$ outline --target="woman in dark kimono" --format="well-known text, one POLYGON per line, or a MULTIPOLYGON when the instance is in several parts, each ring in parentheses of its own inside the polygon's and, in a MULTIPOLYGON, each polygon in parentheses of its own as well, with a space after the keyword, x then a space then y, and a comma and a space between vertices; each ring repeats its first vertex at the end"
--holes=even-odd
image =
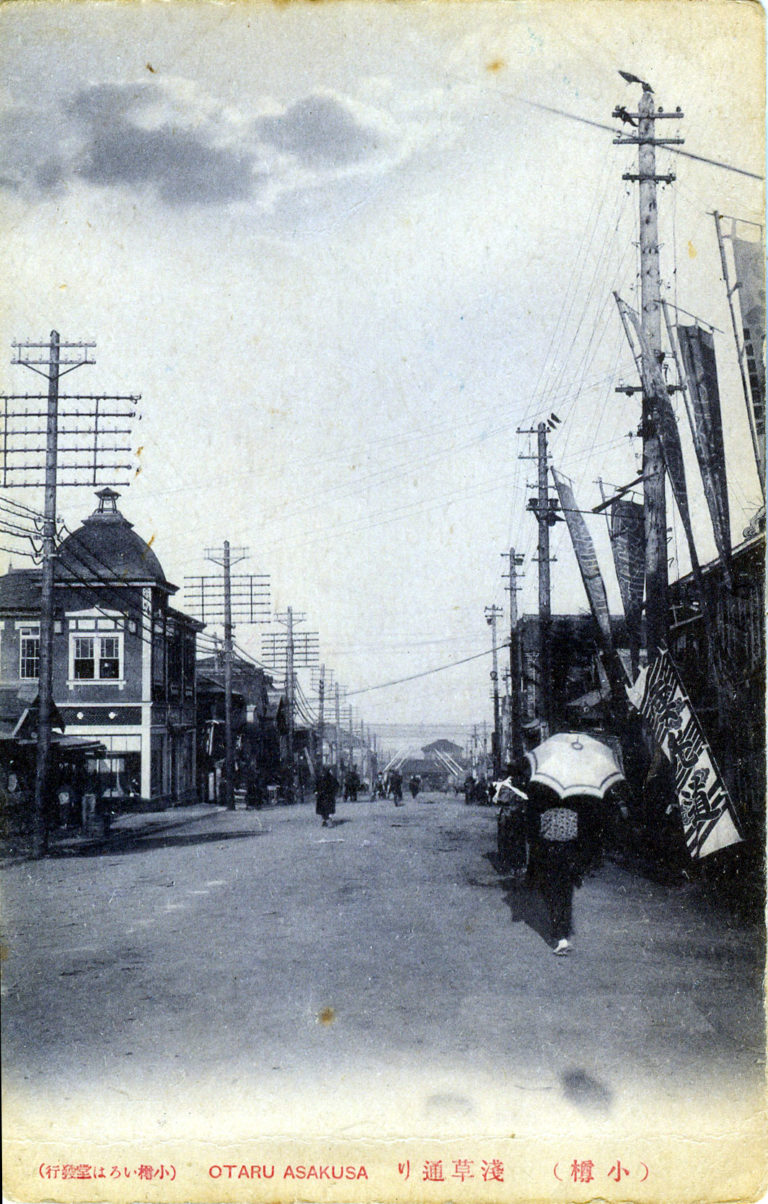
POLYGON ((322 826, 328 826, 330 818, 335 812, 336 795, 339 787, 339 782, 330 768, 326 767, 319 773, 316 789, 317 800, 316 805, 316 813, 322 817, 322 826))
POLYGON ((573 889, 581 884, 583 874, 595 857, 594 834, 590 829, 588 800, 583 798, 560 799, 549 788, 529 784, 529 835, 532 855, 529 864, 529 872, 543 894, 548 909, 552 951, 558 956, 567 955, 571 950, 573 889))

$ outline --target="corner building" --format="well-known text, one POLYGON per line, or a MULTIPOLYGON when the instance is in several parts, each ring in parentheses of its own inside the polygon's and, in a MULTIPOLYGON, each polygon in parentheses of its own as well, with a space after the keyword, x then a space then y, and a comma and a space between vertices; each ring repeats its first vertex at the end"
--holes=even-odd
MULTIPOLYGON (((196 703, 195 670, 196 636, 203 625, 169 605, 178 587, 168 582, 157 556, 117 508, 118 494, 109 488, 97 492, 98 508, 60 544, 55 562, 53 673, 53 696, 68 735, 95 738, 107 749, 98 769, 103 793, 116 799, 138 796, 158 806, 192 802, 196 797, 196 703)), ((6 689, 17 687, 20 700, 36 692, 39 664, 40 570, 15 570, 0 578, 0 685, 6 689)))

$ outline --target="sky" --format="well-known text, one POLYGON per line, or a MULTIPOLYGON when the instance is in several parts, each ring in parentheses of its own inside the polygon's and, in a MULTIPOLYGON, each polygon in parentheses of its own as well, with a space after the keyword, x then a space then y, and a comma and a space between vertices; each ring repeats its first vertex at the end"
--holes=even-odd
MULTIPOLYGON (((601 500, 598 480, 623 485, 639 472, 638 402, 614 391, 636 377, 611 292, 637 305, 637 196, 622 174, 633 169, 634 149, 612 143, 612 108, 640 98, 619 69, 651 81, 659 105, 685 113, 673 125, 690 152, 742 169, 736 172, 660 151, 659 167, 678 176, 658 197, 664 297, 715 326, 735 540, 760 504, 711 212, 762 221, 763 173, 763 16, 758 4, 677 0, 408 3, 60 3, 38 0, 1 8, 0 209, 5 260, 0 286, 0 389, 11 394, 35 388, 27 372, 10 364, 13 339, 95 340, 95 364, 77 372, 78 388, 143 396, 133 436, 138 471, 118 505, 156 552, 171 582, 216 570, 204 553, 225 540, 250 552, 237 571, 270 574, 273 610, 296 609, 319 636, 320 656, 368 724, 422 724, 448 737, 491 718, 488 605, 508 606, 502 554, 512 546, 525 556, 518 608, 536 608, 536 525, 526 506, 535 472, 527 430, 554 411, 563 421, 550 440, 553 465, 570 476, 585 509, 601 500), (459 661, 464 663, 395 687, 372 688, 459 661)), ((553 535, 553 608, 571 613, 587 607, 563 523, 553 535)), ((689 484, 701 557, 712 557, 714 545, 688 440, 689 484)), ((71 529, 95 507, 89 489, 61 488, 58 508, 71 529)), ((603 519, 589 519, 614 609, 620 606, 603 519)), ((680 524, 670 513, 672 576, 688 568, 680 524)), ((259 657, 259 628, 238 626, 237 643, 259 657)), ((38 508, 43 498, 30 488, 11 495, 38 508)))

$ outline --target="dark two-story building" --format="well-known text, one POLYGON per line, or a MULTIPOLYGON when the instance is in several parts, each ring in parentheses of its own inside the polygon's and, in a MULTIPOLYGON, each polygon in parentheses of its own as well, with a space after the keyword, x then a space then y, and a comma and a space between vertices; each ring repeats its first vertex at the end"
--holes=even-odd
MULTIPOLYGON (((101 489, 96 510, 60 544, 56 555, 54 581, 53 695, 66 735, 99 742, 105 753, 98 763, 100 792, 109 797, 141 800, 159 806, 192 801, 196 798, 196 702, 195 659, 196 635, 203 625, 170 605, 178 587, 168 582, 157 556, 117 508, 118 493, 110 489, 101 489)), ((0 685, 7 707, 15 694, 21 711, 35 690, 39 672, 41 571, 22 568, 0 577, 0 685)))

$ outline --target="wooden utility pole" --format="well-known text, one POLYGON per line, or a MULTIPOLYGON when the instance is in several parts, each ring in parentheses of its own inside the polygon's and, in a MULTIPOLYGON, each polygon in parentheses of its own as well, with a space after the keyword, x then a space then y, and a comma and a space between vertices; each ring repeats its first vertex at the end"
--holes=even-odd
POLYGON ((318 772, 322 770, 324 761, 324 710, 325 688, 325 664, 321 664, 318 686, 318 727, 317 738, 318 744, 316 761, 317 763, 318 772))
POLYGON ((683 142, 680 138, 656 139, 655 123, 658 118, 681 118, 682 112, 657 111, 651 86, 644 83, 637 114, 626 114, 625 110, 614 109, 613 117, 637 121, 637 134, 618 136, 613 142, 620 145, 633 144, 638 145, 638 169, 636 173, 624 173, 623 179, 639 183, 639 226, 641 281, 641 325, 644 337, 642 347, 643 372, 642 414, 646 597, 646 637, 648 660, 651 664, 668 639, 668 577, 665 473, 659 429, 659 401, 649 385, 662 364, 664 356, 661 339, 661 313, 657 189, 658 182, 673 182, 673 173, 659 175, 656 171, 656 146, 683 142))
MULTIPOLYGON (((548 444, 547 437, 550 426, 544 422, 540 422, 535 429, 524 430, 518 429, 518 434, 537 434, 537 455, 521 455, 520 459, 537 460, 537 496, 529 499, 527 509, 535 514, 538 524, 538 610, 539 618, 537 707, 543 738, 549 735, 552 718, 551 639, 550 527, 560 519, 556 512, 556 502, 549 497, 548 480, 548 444)), ((554 414, 549 422, 554 426, 559 420, 554 414)))
POLYGON ((523 564, 524 556, 516 554, 514 547, 510 547, 508 555, 509 559, 509 582, 508 587, 510 598, 509 677, 510 685, 510 744, 509 753, 512 763, 516 765, 521 761, 524 753, 522 735, 521 710, 522 660, 517 601, 517 593, 520 588, 517 584, 518 568, 523 564))
POLYGON ((491 626, 492 634, 492 668, 491 673, 493 701, 493 713, 494 725, 492 735, 492 772, 495 779, 499 779, 501 772, 501 751, 500 708, 498 679, 498 656, 496 622, 503 613, 502 608, 494 605, 485 608, 486 621, 491 626))
POLYGON ((235 810, 234 787, 234 752, 232 722, 232 656, 233 652, 230 565, 230 546, 228 541, 224 541, 223 550, 224 600, 224 634, 223 647, 225 703, 225 801, 227 809, 235 810))
POLYGON ((235 810, 234 781, 235 777, 234 739, 232 706, 235 621, 246 624, 265 623, 268 619, 270 604, 269 575, 232 574, 232 566, 249 557, 248 547, 232 548, 229 541, 224 541, 222 549, 206 549, 206 559, 222 568, 222 577, 217 575, 185 577, 185 602, 202 623, 223 623, 222 663, 224 691, 225 762, 224 769, 224 802, 227 809, 235 810))
POLYGON ((286 611, 274 615, 275 619, 286 628, 286 633, 268 633, 262 637, 262 647, 270 665, 274 667, 284 667, 287 704, 288 770, 288 802, 295 802, 295 779, 298 775, 299 799, 304 802, 304 794, 302 777, 295 763, 296 667, 317 666, 319 659, 317 632, 295 631, 296 624, 304 622, 306 616, 296 612, 289 606, 286 611))
POLYGON ((50 772, 51 726, 53 701, 52 692, 55 539, 58 430, 58 396, 60 348, 59 333, 51 331, 50 341, 46 441, 40 631, 39 642, 39 673, 36 765, 33 823, 33 856, 42 857, 47 849, 47 822, 46 807, 50 772))
POLYGON ((335 767, 338 773, 340 769, 341 757, 340 713, 340 690, 339 683, 335 682, 335 767))
POLYGON ((538 546, 539 568, 539 668, 542 706, 541 711, 545 737, 549 734, 552 717, 551 688, 551 591, 550 568, 550 513, 548 487, 547 438, 547 428, 545 423, 539 423, 537 431, 538 453, 538 508, 537 513, 539 532, 538 546))
MULTIPOLYGON (((29 487, 38 483, 36 469, 25 462, 30 452, 44 453, 41 600, 39 636, 36 760, 33 814, 32 854, 36 859, 45 856, 48 843, 48 799, 51 771, 53 696, 52 690, 57 487, 59 470, 58 426, 60 415, 59 381, 62 375, 94 361, 90 353, 93 343, 62 343, 56 330, 50 332, 49 342, 14 344, 16 357, 12 362, 26 367, 48 380, 47 395, 2 396, 5 407, 5 434, 2 470, 3 484, 29 487), (17 416, 23 423, 24 438, 15 448, 9 446, 9 435, 15 434, 9 402, 24 402, 24 408, 17 416), (29 435, 44 438, 44 447, 29 448, 29 435), (46 401, 46 409, 38 411, 28 407, 36 401, 46 401), (68 358, 66 352, 78 352, 76 358, 68 358), (38 426, 37 419, 45 420, 44 430, 38 426)), ((104 417, 114 418, 113 405, 123 401, 136 402, 137 398, 97 398, 81 394, 76 400, 96 404, 96 410, 77 411, 77 417, 95 421, 94 429, 89 432, 78 427, 74 434, 88 435, 92 443, 92 463, 86 467, 92 483, 97 483, 97 474, 108 470, 123 471, 128 466, 100 463, 102 443, 98 423, 99 402, 110 402, 104 417)), ((64 465, 76 476, 81 463, 79 447, 64 449, 79 458, 64 465)), ((113 451, 125 451, 123 445, 111 447, 113 451)), ((75 479, 72 484, 86 483, 75 479)))
POLYGON ((286 613, 287 640, 286 645, 286 680, 288 707, 288 767, 289 771, 288 802, 293 803, 295 799, 295 711, 294 629, 293 624, 293 609, 288 607, 286 613))
MULTIPOLYGON (((215 594, 213 585, 208 578, 187 579, 198 583, 191 588, 201 591, 195 598, 201 609, 201 622, 206 620, 206 592, 209 593, 208 607, 210 611, 215 606, 223 606, 223 660, 225 751, 224 780, 224 802, 227 809, 235 810, 235 766, 232 706, 233 684, 233 660, 232 565, 246 558, 249 551, 245 548, 231 549, 229 541, 224 540, 223 549, 208 549, 205 557, 222 568, 223 580, 219 587, 221 594, 215 594)), ((262 607, 268 603, 261 601, 262 607)))

